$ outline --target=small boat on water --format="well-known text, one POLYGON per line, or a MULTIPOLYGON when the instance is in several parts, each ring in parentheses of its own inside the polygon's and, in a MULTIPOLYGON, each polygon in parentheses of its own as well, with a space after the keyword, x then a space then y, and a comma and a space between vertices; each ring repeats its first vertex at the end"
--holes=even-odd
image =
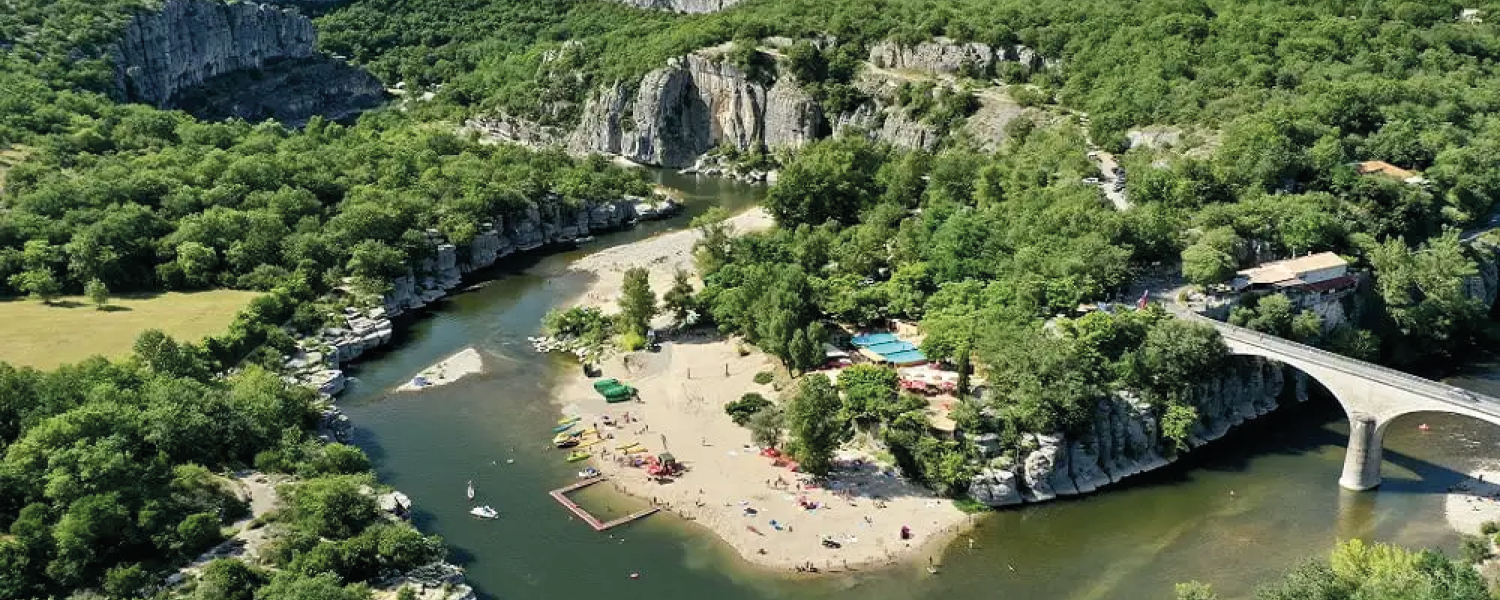
POLYGON ((494 519, 499 517, 499 512, 487 505, 472 508, 469 512, 474 516, 485 519, 494 519))
POLYGON ((559 448, 567 448, 577 446, 581 440, 579 435, 568 433, 560 433, 552 439, 553 444, 559 448))
POLYGON ((587 479, 599 476, 600 472, 596 469, 591 467, 578 472, 577 476, 581 479, 587 479))
POLYGON ((471 479, 467 484, 466 495, 468 500, 472 501, 475 497, 475 491, 474 486, 471 479))
POLYGON ((570 453, 567 457, 567 462, 576 462, 587 459, 591 456, 589 452, 580 450, 570 453))

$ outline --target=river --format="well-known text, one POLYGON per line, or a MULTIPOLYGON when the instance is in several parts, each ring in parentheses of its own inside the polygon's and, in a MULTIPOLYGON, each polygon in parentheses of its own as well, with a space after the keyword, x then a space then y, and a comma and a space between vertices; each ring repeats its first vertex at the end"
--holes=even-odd
MULTIPOLYGON (((1309 559, 1325 555, 1336 540, 1354 536, 1455 552, 1460 538, 1444 520, 1442 491, 1461 478, 1480 452, 1492 455, 1500 432, 1477 421, 1442 415, 1408 417, 1394 424, 1386 436, 1385 484, 1376 492, 1350 493, 1336 486, 1348 427, 1335 403, 1326 399, 1283 408, 1174 465, 1091 496, 976 516, 973 550, 962 538, 941 555, 942 572, 934 577, 916 566, 807 579, 751 569, 709 533, 671 515, 657 515, 606 534, 595 533, 556 504, 546 492, 575 480, 576 466, 565 464, 546 446, 559 411, 545 400, 545 390, 572 362, 534 353, 526 343, 548 309, 579 291, 549 277, 592 248, 529 260, 466 293, 456 295, 405 328, 398 343, 357 366, 341 404, 356 426, 355 442, 369 453, 382 481, 406 492, 416 504, 415 523, 424 531, 442 536, 482 597, 498 599, 608 598, 665 600, 840 599, 883 600, 1028 598, 1058 600, 1168 600, 1175 582, 1196 579, 1213 584, 1224 599, 1251 597, 1255 585, 1309 559), (439 389, 400 394, 389 391, 427 366, 469 345, 484 352, 488 372, 439 389), (468 516, 463 482, 473 479, 481 502, 501 510, 501 519, 479 523, 468 516)), ((714 205, 743 209, 759 200, 763 187, 659 172, 659 183, 685 191, 688 209, 682 216, 593 241, 594 249, 682 227, 691 217, 714 205)), ((579 500, 597 512, 622 513, 640 504, 602 489, 584 491, 579 500)), ((1453 380, 1478 389, 1498 387, 1484 376, 1453 380)))

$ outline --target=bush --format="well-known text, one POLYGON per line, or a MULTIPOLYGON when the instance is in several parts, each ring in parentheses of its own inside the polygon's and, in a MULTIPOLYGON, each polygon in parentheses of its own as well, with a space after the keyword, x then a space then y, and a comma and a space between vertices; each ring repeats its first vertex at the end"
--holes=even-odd
POLYGON ((1462 560, 1467 563, 1476 564, 1488 559, 1492 556, 1491 547, 1489 540, 1485 538, 1474 536, 1464 536, 1460 553, 1462 560))
POLYGON ((337 443, 332 443, 320 448, 318 452, 297 469, 301 476, 311 476, 341 474, 358 474, 369 470, 370 466, 367 458, 363 451, 356 447, 337 443))
POLYGON ((257 453, 254 457, 253 463, 256 470, 264 472, 286 472, 287 468, 281 453, 274 450, 267 450, 257 453))
POLYGON ((1481 524, 1480 529, 1481 534, 1488 536, 1492 536, 1497 533, 1500 533, 1500 522, 1492 521, 1487 521, 1481 524))
POLYGON ((769 384, 775 379, 772 373, 762 371, 764 372, 758 372, 754 377, 754 381, 756 384, 765 385, 769 384))
POLYGON ((759 394, 754 392, 743 395, 741 399, 726 404, 724 408, 735 424, 742 426, 746 425, 755 413, 772 406, 771 402, 759 394))
POLYGON ((632 352, 637 351, 645 347, 646 343, 645 337, 638 333, 632 331, 621 334, 617 340, 618 345, 624 350, 628 352, 632 352))

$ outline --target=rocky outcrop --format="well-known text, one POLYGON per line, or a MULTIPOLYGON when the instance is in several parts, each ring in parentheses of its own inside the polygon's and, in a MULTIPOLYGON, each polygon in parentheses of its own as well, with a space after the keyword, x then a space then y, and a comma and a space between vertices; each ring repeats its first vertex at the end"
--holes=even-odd
POLYGON ((204 0, 168 0, 159 11, 138 15, 127 25, 115 51, 116 87, 128 99, 165 107, 178 91, 200 85, 214 77, 241 70, 258 70, 273 60, 313 57, 316 36, 310 19, 267 6, 247 3, 231 4, 204 0))
MULTIPOLYGON (((1076 436, 1023 434, 1019 461, 1013 461, 1008 457, 988 458, 997 451, 993 441, 982 435, 970 441, 979 446, 979 454, 989 460, 970 482, 970 496, 991 506, 1044 501, 1063 496, 1089 493, 1139 473, 1155 469, 1172 462, 1150 404, 1128 394, 1118 393, 1100 400, 1088 432, 1076 436)), ((1189 401, 1199 409, 1200 419, 1190 434, 1188 445, 1195 448, 1224 436, 1231 428, 1276 409, 1283 397, 1303 402, 1307 396, 1306 378, 1299 373, 1289 378, 1283 365, 1259 359, 1248 359, 1218 377, 1209 378, 1191 391, 1189 401)))
POLYGON ((707 56, 695 54, 673 60, 668 66, 645 74, 632 98, 620 84, 601 88, 585 105, 580 125, 570 136, 569 145, 576 150, 617 154, 637 162, 679 168, 690 165, 702 154, 722 144, 744 151, 760 145, 774 148, 799 146, 818 137, 823 115, 812 97, 788 80, 777 81, 769 90, 733 65, 707 56))
POLYGON ((1033 70, 1045 68, 1045 63, 1037 53, 1028 47, 1020 45, 996 48, 982 43, 972 42, 962 43, 947 38, 940 37, 913 45, 904 45, 892 40, 883 41, 872 46, 868 58, 869 62, 879 68, 922 72, 936 74, 982 76, 992 73, 996 65, 1003 62, 1012 62, 1033 70))
MULTIPOLYGON (((640 163, 703 172, 735 173, 721 165, 697 162, 708 152, 722 145, 744 152, 762 146, 769 149, 796 148, 829 134, 856 132, 901 148, 931 150, 940 144, 943 132, 892 102, 899 85, 911 78, 866 68, 852 84, 866 100, 837 114, 824 114, 822 104, 792 79, 774 72, 751 74, 723 59, 724 47, 715 47, 673 59, 665 66, 647 73, 637 82, 614 82, 598 86, 578 105, 569 99, 546 103, 537 122, 503 114, 471 119, 465 125, 489 137, 536 146, 558 145, 577 153, 613 154, 640 163), (570 131, 544 125, 576 111, 578 123, 570 131)), ((910 47, 886 40, 870 49, 870 62, 877 67, 944 74, 990 75, 1001 63, 1015 63, 1029 70, 1048 68, 1048 63, 1028 47, 1016 46, 999 48, 939 38, 910 47)), ((1024 112, 998 92, 979 94, 979 109, 973 116, 977 126, 970 131, 984 144, 995 144, 1003 138, 1005 125, 1024 112)), ((560 67, 570 62, 555 59, 583 47, 563 45, 545 57, 537 78, 569 84, 581 81, 581 75, 560 67)), ((767 47, 785 47, 793 42, 787 39, 766 39, 767 47)), ((774 176, 763 171, 756 179, 774 176)))
POLYGON ((737 4, 742 0, 613 0, 620 3, 644 9, 657 10, 691 14, 698 14, 719 12, 737 4))
POLYGON ((636 162, 675 168, 689 167, 703 154, 723 144, 742 151, 761 146, 772 148, 798 147, 820 137, 825 124, 820 106, 809 94, 787 78, 775 81, 769 88, 730 63, 705 54, 694 54, 672 60, 668 65, 645 74, 633 91, 621 83, 600 86, 585 101, 578 126, 567 133, 511 117, 501 116, 470 120, 468 126, 493 137, 534 145, 563 144, 575 152, 594 152, 617 155, 636 162))
POLYGON ((146 103, 163 108, 210 108, 211 116, 272 116, 294 122, 315 114, 334 113, 342 117, 380 101, 383 94, 378 81, 364 72, 321 55, 314 50, 316 34, 309 18, 271 6, 249 3, 228 3, 209 0, 167 0, 158 11, 137 14, 127 25, 113 50, 116 94, 123 100, 146 103))
POLYGON ((1464 289, 1467 296, 1481 302, 1483 306, 1493 308, 1500 295, 1500 247, 1481 235, 1469 242, 1470 255, 1475 261, 1479 272, 1466 278, 1464 282, 1464 289))
POLYGON ((474 591, 465 581, 465 573, 463 569, 446 562, 437 562, 425 566, 419 567, 407 573, 377 582, 376 588, 390 593, 390 597, 395 598, 403 588, 411 589, 417 600, 475 600, 477 596, 474 591))
POLYGON ((766 146, 772 148, 797 148, 821 136, 824 123, 821 105, 807 92, 786 77, 777 80, 767 93, 763 130, 763 139, 766 146))

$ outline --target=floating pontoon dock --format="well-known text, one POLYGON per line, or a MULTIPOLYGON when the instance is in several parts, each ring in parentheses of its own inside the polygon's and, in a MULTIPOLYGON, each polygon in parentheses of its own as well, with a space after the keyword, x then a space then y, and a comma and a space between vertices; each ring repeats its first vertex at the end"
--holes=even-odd
POLYGON ((595 476, 551 491, 550 495, 571 512, 591 526, 596 531, 604 531, 645 517, 659 511, 658 507, 652 507, 638 511, 614 520, 603 522, 585 510, 566 495, 572 492, 606 480, 604 476, 595 476))

